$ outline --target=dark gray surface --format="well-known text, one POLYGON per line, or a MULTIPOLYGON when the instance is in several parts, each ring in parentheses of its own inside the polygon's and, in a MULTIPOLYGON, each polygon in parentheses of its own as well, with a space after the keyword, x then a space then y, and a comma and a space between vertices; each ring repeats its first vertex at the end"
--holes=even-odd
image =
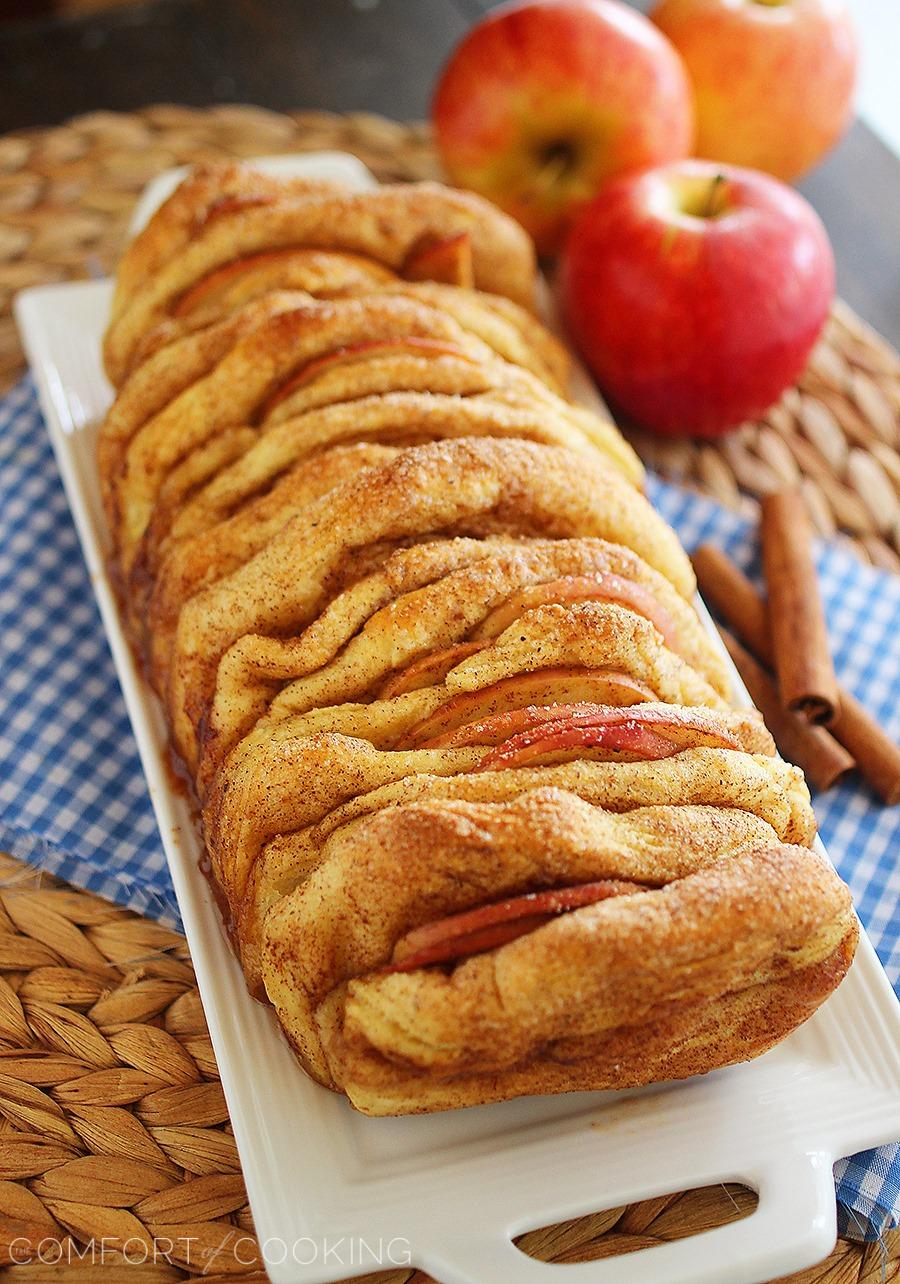
POLYGON ((339 111, 372 110, 406 120, 427 114, 428 94, 444 57, 472 20, 471 13, 451 0, 152 0, 76 19, 18 22, 0 27, 0 133, 25 126, 56 123, 72 115, 99 107, 126 110, 161 100, 199 106, 222 101, 252 102, 276 109, 319 108, 339 111))
POLYGON ((858 122, 838 147, 799 185, 825 222, 832 241, 838 269, 838 289, 844 299, 900 349, 900 160, 866 125, 858 122))
MULTIPOLYGON (((0 25, 0 132, 32 125, 57 123, 77 113, 98 108, 129 110, 159 100, 198 105, 227 101, 252 102, 275 109, 320 108, 338 111, 369 110, 402 119, 425 117, 434 80, 445 57, 468 25, 495 0, 155 0, 78 19, 0 25)), ((840 292, 855 309, 900 347, 900 162, 865 126, 858 123, 837 150, 800 186, 825 220, 835 248, 840 292)), ((652 0, 633 0, 641 9, 652 0)))

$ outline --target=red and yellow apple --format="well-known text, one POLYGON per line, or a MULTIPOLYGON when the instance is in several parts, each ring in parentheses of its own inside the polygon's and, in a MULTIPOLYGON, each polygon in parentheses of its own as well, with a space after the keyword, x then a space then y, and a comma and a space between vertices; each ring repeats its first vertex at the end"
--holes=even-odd
POLYGON ((583 210, 567 241, 560 272, 561 300, 568 328, 605 393, 631 420, 660 433, 713 436, 765 410, 796 380, 825 321, 834 292, 834 262, 827 234, 813 209, 800 195, 766 174, 693 159, 615 181, 583 210))
POLYGON ((857 63, 856 37, 845 0, 662 0, 651 16, 680 52, 692 81, 697 109, 697 156, 762 169, 784 180, 792 180, 817 163, 850 124, 857 63))
POLYGON ((444 168, 453 182, 483 194, 517 218, 534 237, 541 253, 556 251, 575 210, 592 197, 612 177, 688 155, 694 138, 691 94, 682 63, 665 37, 645 17, 615 0, 532 0, 501 7, 475 26, 456 49, 441 75, 431 109, 444 168))

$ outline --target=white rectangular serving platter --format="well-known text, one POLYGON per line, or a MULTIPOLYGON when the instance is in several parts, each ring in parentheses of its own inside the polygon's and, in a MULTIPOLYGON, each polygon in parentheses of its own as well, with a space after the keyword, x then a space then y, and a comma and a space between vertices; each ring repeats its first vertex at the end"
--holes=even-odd
MULTIPOLYGON (((295 1062, 269 1010, 249 999, 199 862, 201 848, 186 803, 170 786, 166 765, 166 731, 161 711, 134 664, 105 571, 107 541, 94 460, 96 425, 111 400, 99 353, 113 286, 108 281, 34 288, 19 296, 15 309, 129 711, 183 918, 266 1265, 274 1284, 319 1284, 411 1262, 445 1284, 614 1284, 758 1284, 826 1257, 836 1237, 832 1162, 842 1155, 900 1138, 900 1008, 871 945, 864 936, 849 975, 835 995, 791 1038, 755 1062, 678 1084, 625 1093, 589 1093, 537 1098, 418 1118, 367 1119, 306 1077, 295 1062), (759 1207, 750 1217, 692 1238, 601 1261, 561 1266, 534 1261, 512 1245, 513 1235, 581 1214, 723 1181, 742 1181, 759 1192, 759 1207)), ((267 161, 270 170, 341 178, 360 187, 374 182, 354 158, 333 155, 267 161)), ((171 174, 150 187, 137 213, 142 220, 174 184, 171 174)))

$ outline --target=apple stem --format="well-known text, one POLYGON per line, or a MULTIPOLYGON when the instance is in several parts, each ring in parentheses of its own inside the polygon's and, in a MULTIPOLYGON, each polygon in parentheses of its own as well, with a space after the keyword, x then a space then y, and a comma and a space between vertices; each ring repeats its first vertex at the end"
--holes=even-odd
POLYGON ((704 210, 703 211, 702 217, 707 218, 713 218, 719 211, 719 200, 723 185, 727 179, 723 173, 718 172, 711 181, 704 210))
POLYGON ((533 181, 533 187, 548 190, 561 178, 574 167, 576 158, 574 150, 569 144, 562 142, 549 144, 541 153, 541 165, 533 181))

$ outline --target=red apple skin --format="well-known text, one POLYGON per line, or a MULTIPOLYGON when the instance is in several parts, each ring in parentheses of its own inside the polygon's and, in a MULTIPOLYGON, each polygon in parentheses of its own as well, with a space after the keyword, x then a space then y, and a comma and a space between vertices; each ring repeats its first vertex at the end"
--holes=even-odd
POLYGON ((456 49, 442 73, 432 102, 432 116, 443 164, 453 182, 488 197, 512 215, 532 234, 541 253, 556 252, 574 213, 612 177, 690 154, 694 137, 692 94, 680 59, 664 36, 645 17, 615 0, 536 0, 501 7, 475 26, 456 49))
POLYGON ((834 292, 834 263, 826 231, 804 198, 766 174, 699 161, 687 161, 614 182, 583 211, 568 240, 560 271, 561 300, 568 328, 604 391, 632 421, 662 434, 712 436, 766 410, 800 374, 825 321, 834 292), (710 218, 683 211, 694 207, 705 213, 711 199, 719 212, 710 218))
POLYGON ((850 124, 858 58, 857 40, 845 0, 783 0, 778 4, 762 0, 663 0, 650 16, 681 52, 693 84, 697 113, 697 156, 761 169, 789 181, 807 171, 829 150, 850 124))

